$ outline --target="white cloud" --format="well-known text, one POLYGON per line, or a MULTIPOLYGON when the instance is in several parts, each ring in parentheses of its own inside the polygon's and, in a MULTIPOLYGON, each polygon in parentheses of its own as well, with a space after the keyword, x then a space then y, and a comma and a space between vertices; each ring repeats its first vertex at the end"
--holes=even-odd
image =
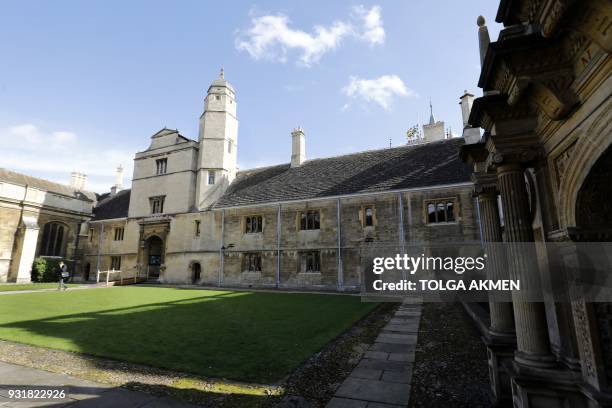
POLYGON ((396 75, 385 75, 374 79, 365 79, 353 76, 350 77, 350 81, 348 85, 342 89, 343 93, 347 96, 353 98, 360 98, 367 102, 373 102, 379 105, 386 110, 390 110, 393 98, 397 96, 413 96, 417 94, 405 86, 404 82, 396 75))
POLYGON ((324 54, 337 48, 345 38, 352 37, 365 41, 372 45, 384 44, 385 31, 382 25, 381 10, 379 6, 374 6, 369 10, 362 6, 357 6, 353 10, 362 27, 357 26, 352 22, 336 21, 328 27, 316 25, 310 33, 299 29, 290 28, 291 21, 288 16, 282 14, 258 16, 253 16, 251 20, 251 27, 240 37, 236 39, 236 49, 248 52, 251 57, 256 60, 265 59, 286 63, 288 50, 299 51, 299 64, 309 66, 319 61, 324 54))
POLYGON ((76 141, 77 137, 75 133, 64 131, 56 131, 51 134, 52 138, 57 142, 61 143, 72 142, 76 141))
POLYGON ((354 7, 353 11, 356 15, 363 20, 363 24, 364 30, 360 37, 371 45, 376 45, 383 44, 385 40, 385 32, 381 15, 381 6, 374 6, 369 10, 361 5, 354 7))
POLYGON ((31 123, 27 123, 0 129, 0 148, 5 153, 0 158, 0 166, 8 169, 65 184, 69 184, 71 171, 78 171, 88 175, 87 190, 106 193, 114 182, 116 168, 120 163, 125 167, 126 184, 130 185, 127 179, 132 173, 133 163, 133 153, 103 146, 86 145, 80 141, 76 133, 62 130, 56 131, 46 131, 31 123))

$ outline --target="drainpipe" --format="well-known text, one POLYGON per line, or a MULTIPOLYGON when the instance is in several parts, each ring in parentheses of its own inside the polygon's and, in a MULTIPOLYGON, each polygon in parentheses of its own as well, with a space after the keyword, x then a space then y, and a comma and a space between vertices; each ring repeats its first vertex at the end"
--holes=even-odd
POLYGON ((225 211, 223 208, 221 211, 221 236, 220 257, 219 273, 218 282, 218 283, 219 288, 222 284, 223 279, 224 261, 224 225, 225 211))
POLYGON ((280 276, 281 270, 280 272, 281 262, 281 204, 279 204, 277 211, 277 222, 276 226, 277 230, 277 257, 276 264, 277 262, 276 269, 276 289, 280 288, 280 276))
POLYGON ((340 200, 338 197, 337 202, 337 257, 338 279, 338 289, 342 291, 344 287, 343 270, 343 265, 341 249, 341 213, 340 200))
POLYGON ((104 224, 103 221, 100 225, 99 232, 98 247, 96 264, 96 268, 99 273, 100 270, 100 261, 101 253, 102 239, 104 231, 104 224))
MULTIPOLYGON (((77 265, 77 262, 79 266, 80 266, 79 244, 81 227, 82 223, 81 222, 77 222, 76 236, 75 241, 75 245, 73 253, 73 278, 73 280, 76 273, 77 265)), ((81 269, 80 267, 78 268, 81 269)))
MULTIPOLYGON (((399 240, 401 255, 405 255, 405 235, 404 228, 403 205, 403 197, 402 192, 398 193, 399 203, 399 240)), ((406 271, 402 270, 403 279, 406 279, 406 271)))

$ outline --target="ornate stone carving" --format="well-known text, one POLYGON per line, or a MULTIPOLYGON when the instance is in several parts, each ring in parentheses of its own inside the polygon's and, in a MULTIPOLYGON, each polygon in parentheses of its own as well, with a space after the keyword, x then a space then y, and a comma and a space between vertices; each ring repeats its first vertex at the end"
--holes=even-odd
POLYGON ((582 359, 581 360, 583 374, 588 381, 592 383, 597 381, 597 375, 594 350, 591 341, 592 334, 589 329, 589 321, 587 307, 586 303, 582 301, 572 301, 572 310, 574 318, 574 322, 582 359))
POLYGON ((546 11, 547 12, 543 13, 541 18, 540 23, 542 27, 542 32, 543 36, 548 37, 552 37, 556 32, 562 19, 570 4, 573 0, 554 0, 547 2, 549 3, 548 7, 545 7, 546 11))
POLYGON ((609 34, 612 30, 612 8, 609 2, 604 1, 600 1, 599 4, 595 2, 580 8, 579 12, 575 16, 569 24, 575 29, 587 35, 592 40, 608 53, 612 52, 612 36, 609 34))
POLYGON ((556 156, 553 161, 555 170, 555 174, 558 185, 560 186, 571 158, 576 146, 576 141, 563 151, 563 152, 556 156))

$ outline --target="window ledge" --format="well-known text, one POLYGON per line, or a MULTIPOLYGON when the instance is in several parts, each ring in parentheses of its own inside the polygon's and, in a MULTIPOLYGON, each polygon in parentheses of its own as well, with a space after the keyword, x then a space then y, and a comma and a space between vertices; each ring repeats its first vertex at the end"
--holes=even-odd
POLYGON ((427 223, 426 226, 432 226, 430 227, 441 226, 450 226, 457 225, 460 223, 456 221, 453 222, 447 222, 431 223, 427 223))
POLYGON ((321 275, 321 272, 319 271, 315 272, 299 272, 298 275, 321 275))

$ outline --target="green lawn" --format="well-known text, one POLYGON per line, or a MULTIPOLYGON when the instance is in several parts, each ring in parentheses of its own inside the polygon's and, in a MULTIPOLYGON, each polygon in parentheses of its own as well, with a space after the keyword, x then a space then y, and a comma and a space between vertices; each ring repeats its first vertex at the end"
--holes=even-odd
MULTIPOLYGON (((7 291, 34 290, 47 289, 57 289, 59 284, 56 282, 54 283, 40 283, 18 284, 0 284, 0 292, 7 291)), ((74 284, 67 284, 68 287, 73 286, 77 286, 74 284)))
POLYGON ((130 286, 126 287, 58 292, 46 292, 0 296, 0 339, 124 360, 208 376, 263 383, 277 381, 297 368, 299 364, 374 308, 375 304, 361 303, 359 297, 338 295, 216 291, 130 286))

